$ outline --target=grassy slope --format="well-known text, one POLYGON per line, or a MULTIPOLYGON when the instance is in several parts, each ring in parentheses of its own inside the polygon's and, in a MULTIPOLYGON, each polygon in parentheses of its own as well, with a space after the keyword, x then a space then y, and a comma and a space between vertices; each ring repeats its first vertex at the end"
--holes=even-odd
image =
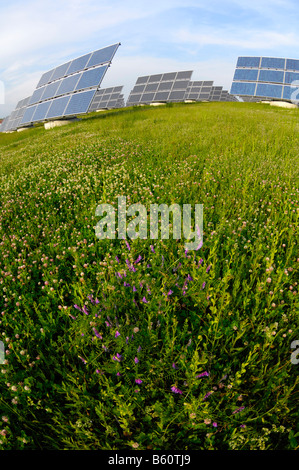
POLYGON ((298 110, 273 109, 266 105, 233 103, 207 103, 126 110, 89 117, 69 126, 46 131, 42 127, 21 133, 0 135, 1 260, 0 279, 3 292, 0 302, 1 321, 0 328, 8 352, 0 376, 0 414, 4 416, 0 448, 87 449, 135 448, 172 449, 224 449, 297 448, 296 426, 298 366, 290 362, 290 343, 298 338, 298 259, 296 226, 298 219, 298 110), (129 203, 204 203, 204 245, 200 251, 185 255, 183 241, 130 240, 131 251, 121 240, 99 241, 94 237, 95 209, 100 202, 117 203, 117 195, 126 195, 129 203), (140 255, 142 259, 135 272, 127 268, 140 255), (77 310, 85 304, 89 315, 77 310), (173 385, 183 393, 172 393, 173 385), (197 378, 204 371, 210 375, 197 378))

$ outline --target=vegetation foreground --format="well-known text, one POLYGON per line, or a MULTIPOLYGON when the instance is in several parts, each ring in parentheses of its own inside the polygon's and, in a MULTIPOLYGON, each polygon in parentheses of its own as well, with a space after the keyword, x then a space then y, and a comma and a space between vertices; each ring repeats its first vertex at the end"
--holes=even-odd
POLYGON ((293 342, 299 340, 298 321, 298 110, 287 110, 259 104, 231 103, 199 103, 127 109, 92 115, 68 126, 46 131, 41 127, 19 133, 0 135, 1 262, 0 337, 6 347, 5 363, 0 365, 0 449, 87 449, 220 450, 299 449, 298 410, 298 360, 291 360, 293 342), (184 240, 153 240, 100 240, 95 237, 96 207, 103 202, 117 206, 118 195, 126 196, 128 204, 140 202, 149 209, 150 203, 204 204, 204 241, 201 250, 185 252, 184 240))

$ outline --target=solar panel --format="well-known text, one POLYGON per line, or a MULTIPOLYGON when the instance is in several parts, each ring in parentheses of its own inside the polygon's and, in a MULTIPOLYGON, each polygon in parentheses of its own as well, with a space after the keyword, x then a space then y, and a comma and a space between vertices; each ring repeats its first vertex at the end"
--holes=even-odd
POLYGON ((85 69, 88 62, 92 54, 90 53, 76 59, 71 62, 68 70, 67 73, 69 75, 85 69))
POLYGON ((63 96, 52 100, 48 112, 46 116, 47 119, 60 117, 64 117, 64 112, 69 101, 71 95, 66 95, 68 96, 63 96))
POLYGON ((118 43, 93 52, 93 53, 87 65, 87 68, 106 63, 111 62, 120 44, 118 43))
POLYGON ((104 89, 99 89, 96 93, 93 100, 89 110, 91 112, 95 111, 99 109, 111 109, 124 106, 121 101, 121 92, 124 86, 118 86, 116 87, 112 87, 104 89), (120 103, 123 106, 119 106, 120 103))
POLYGON ((288 88, 291 83, 299 78, 299 74, 295 73, 296 67, 299 71, 299 60, 295 59, 264 57, 238 57, 237 64, 230 92, 231 95, 237 95, 242 96, 244 101, 257 101, 260 99, 276 99, 280 100, 284 99, 291 100, 288 88))
MULTIPOLYGON (((43 74, 29 102, 26 110, 20 124, 28 124, 55 118, 84 113, 88 112, 90 105, 118 48, 121 43, 117 43, 107 47, 91 52, 59 66, 43 74), (93 91, 88 93, 80 93, 85 90, 93 91)), ((115 96, 116 101, 119 96, 115 96)))
POLYGON ((107 70, 108 66, 101 66, 103 67, 99 67, 92 69, 83 72, 75 88, 75 90, 79 90, 88 88, 93 87, 98 87, 100 84, 107 70))
POLYGON ((33 121, 31 122, 36 122, 45 120, 46 115, 51 104, 51 101, 46 101, 37 105, 34 114, 31 119, 33 121))
POLYGON ((64 113, 65 116, 71 116, 79 114, 83 114, 88 112, 90 105, 94 96, 96 92, 96 90, 92 89, 94 90, 90 90, 73 94, 70 99, 64 113))
POLYGON ((185 94, 190 81, 191 76, 193 72, 191 71, 182 71, 178 72, 169 72, 162 74, 156 74, 148 76, 138 77, 134 87, 133 87, 127 101, 127 106, 138 104, 148 104, 152 102, 162 101, 165 102, 178 102, 184 100, 185 94))

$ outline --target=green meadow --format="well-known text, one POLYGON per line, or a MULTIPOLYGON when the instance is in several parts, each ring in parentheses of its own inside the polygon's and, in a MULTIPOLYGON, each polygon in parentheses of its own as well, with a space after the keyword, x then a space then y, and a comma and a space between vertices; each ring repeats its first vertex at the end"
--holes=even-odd
POLYGON ((67 126, 46 130, 41 126, 21 132, 0 135, 0 285, 0 340, 4 344, 5 360, 0 366, 0 450, 7 450, 267 450, 299 450, 298 403, 299 340, 298 315, 298 199, 299 111, 252 103, 196 103, 122 109, 89 115, 67 126), (95 233, 97 205, 107 203, 117 207, 117 196, 127 196, 127 204, 141 203, 149 210, 151 204, 203 204, 203 245, 199 250, 185 251, 185 239, 119 239, 98 240, 95 233))

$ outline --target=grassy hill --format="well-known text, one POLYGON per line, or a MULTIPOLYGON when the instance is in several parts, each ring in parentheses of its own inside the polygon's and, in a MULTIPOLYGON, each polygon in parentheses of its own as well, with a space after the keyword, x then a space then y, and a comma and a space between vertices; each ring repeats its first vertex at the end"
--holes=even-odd
POLYGON ((291 358, 293 341, 299 340, 298 321, 298 111, 244 103, 198 103, 124 109, 91 115, 67 126, 46 131, 42 126, 19 133, 0 134, 0 254, 0 337, 6 348, 5 363, 0 366, 0 449, 87 449, 220 450, 297 449, 299 444, 298 416, 298 364, 291 358), (184 239, 154 240, 100 240, 95 237, 96 208, 101 202, 116 205, 118 195, 126 196, 128 204, 141 203, 148 208, 153 203, 204 204, 204 242, 201 250, 185 252, 184 239))

